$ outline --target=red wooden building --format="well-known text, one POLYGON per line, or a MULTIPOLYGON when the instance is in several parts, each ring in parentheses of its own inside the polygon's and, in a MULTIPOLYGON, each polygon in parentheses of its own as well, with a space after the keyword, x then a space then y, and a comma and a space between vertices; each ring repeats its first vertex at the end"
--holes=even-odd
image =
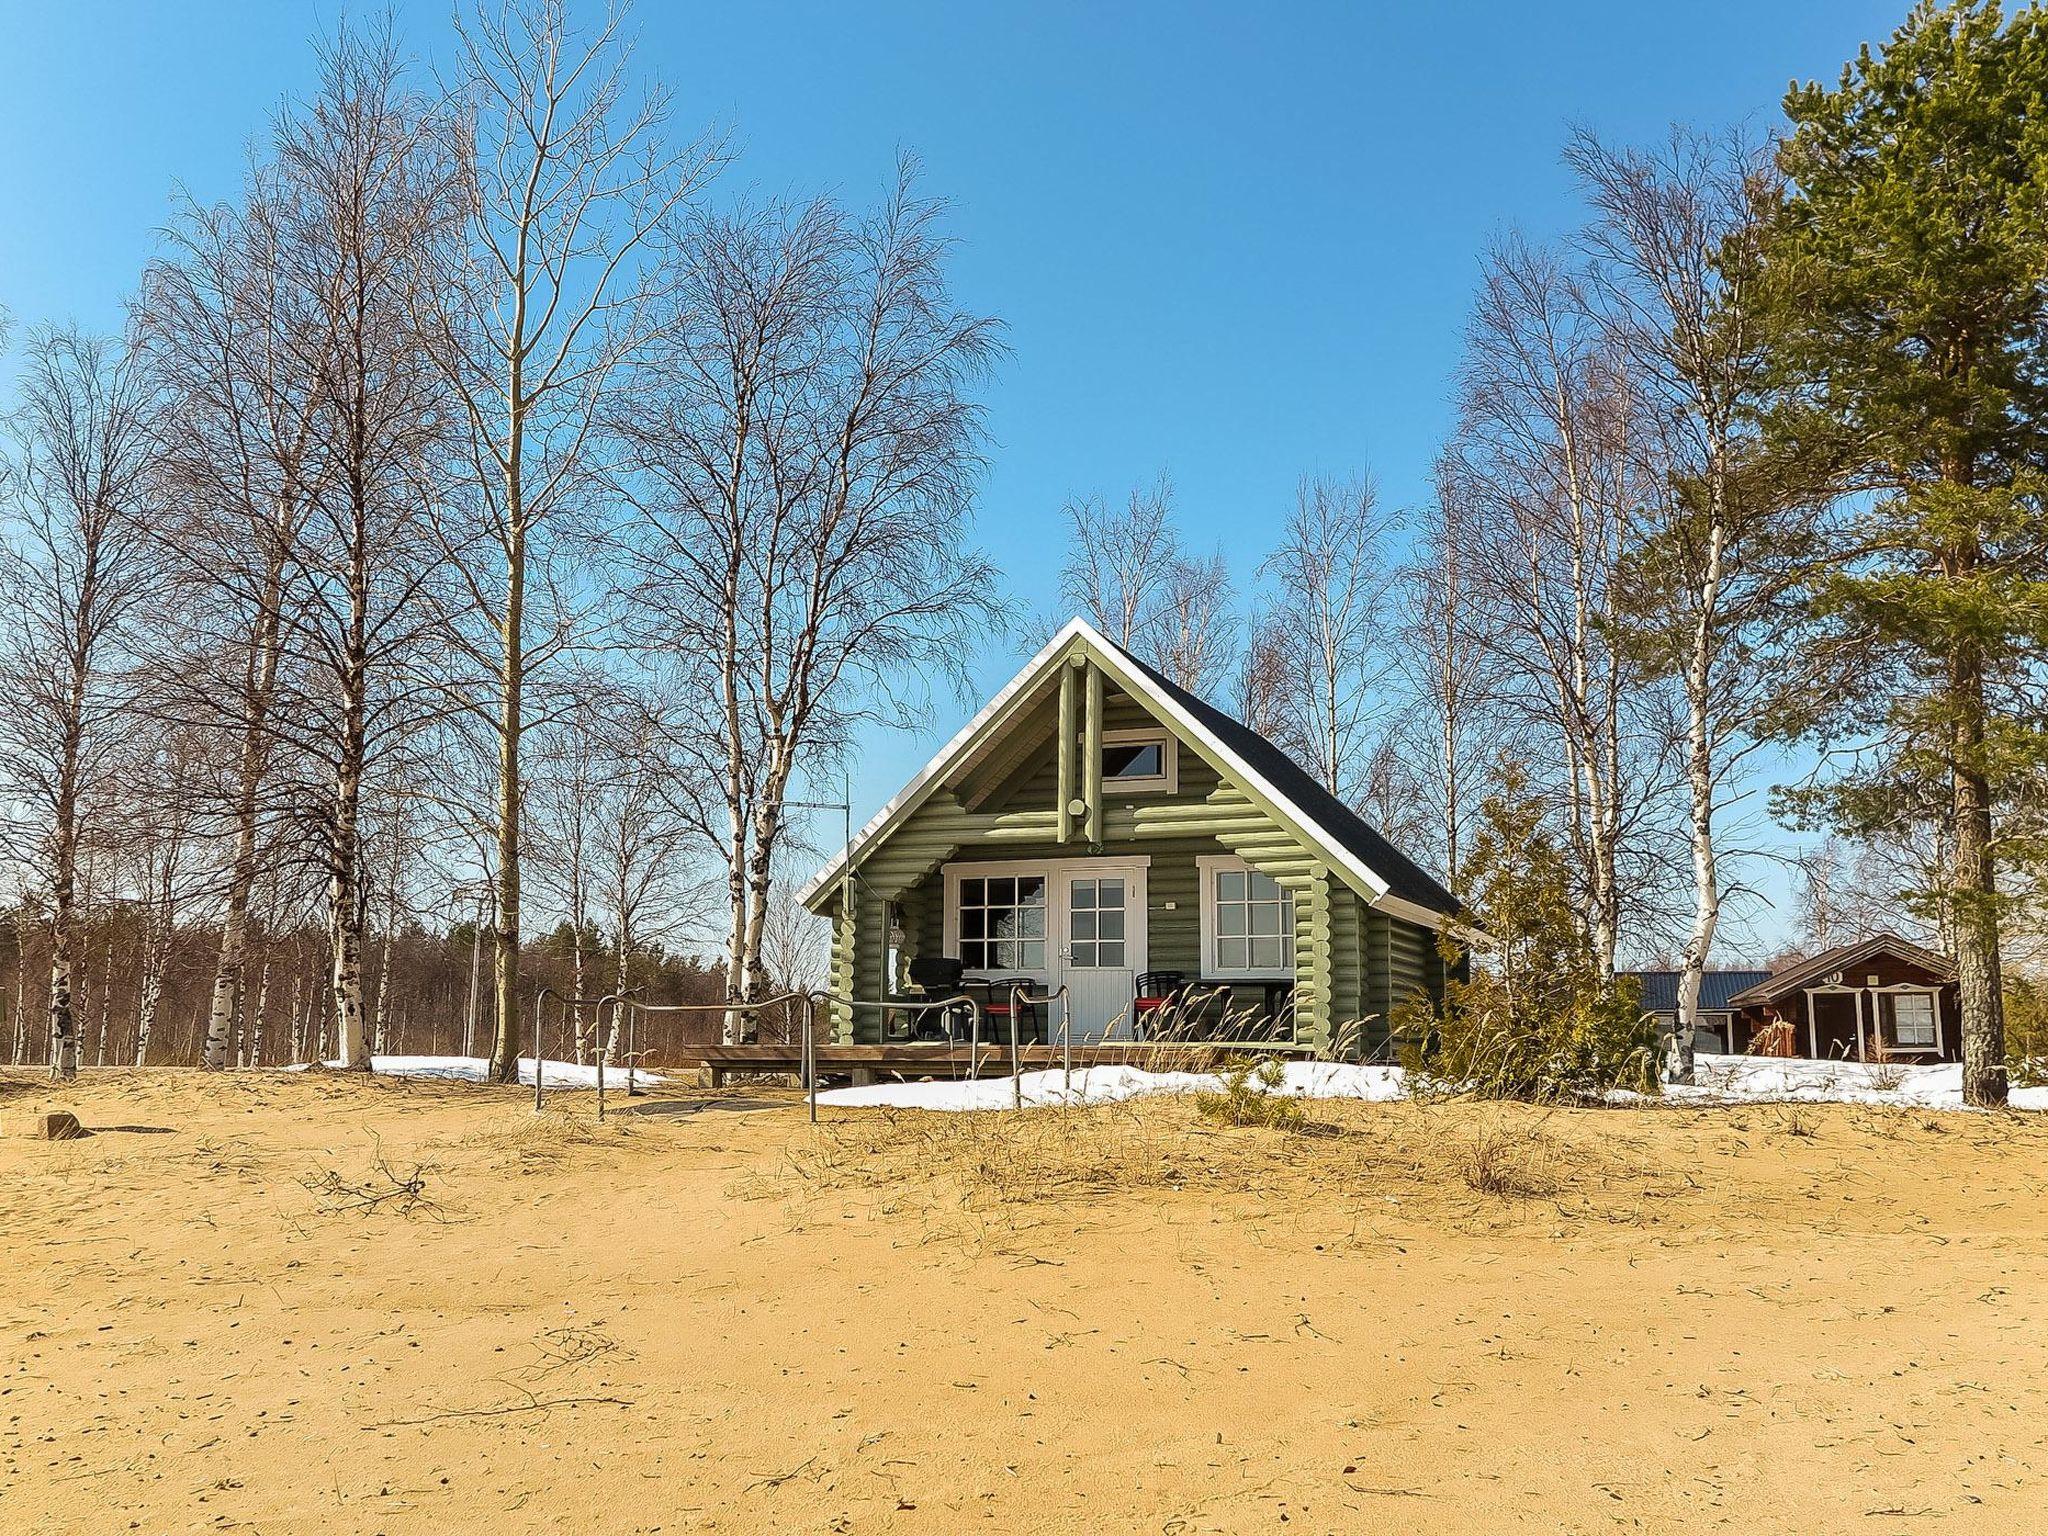
MULTIPOLYGON (((1710 1000, 1703 987, 1701 1029, 1694 1043, 1702 1051, 1831 1059, 1943 1062, 1960 1060, 1958 997, 1953 964, 1946 957, 1890 934, 1882 934, 1764 973, 1710 972, 1707 979, 1743 983, 1737 991, 1723 985, 1710 1000)), ((1666 1026, 1665 1009, 1675 1013, 1676 972, 1636 972, 1643 985, 1645 1005, 1666 1026)))
POLYGON ((1780 971, 1729 999, 1734 1012, 1732 1049, 1751 1053, 1861 1060, 1951 1061, 1960 1059, 1957 989, 1953 964, 1946 958, 1888 933, 1854 944, 1837 947, 1780 971))

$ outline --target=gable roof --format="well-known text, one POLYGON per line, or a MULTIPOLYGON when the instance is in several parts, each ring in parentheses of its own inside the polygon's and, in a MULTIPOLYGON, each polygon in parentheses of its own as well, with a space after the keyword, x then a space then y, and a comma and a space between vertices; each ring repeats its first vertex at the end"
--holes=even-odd
POLYGON ((1071 620, 857 834, 849 848, 832 857, 797 894, 808 905, 841 876, 849 859, 855 864, 868 849, 896 827, 964 762, 1018 716, 1077 640, 1091 652, 1103 671, 1187 742, 1214 757, 1230 777, 1271 801, 1305 838, 1373 903, 1408 907, 1421 920, 1440 920, 1461 910, 1454 897, 1272 743, 1141 662, 1078 617, 1071 620))
POLYGON ((1225 744, 1288 803, 1311 818, 1317 826, 1383 879, 1388 892, 1400 899, 1448 916, 1459 912, 1460 905, 1450 892, 1272 742, 1118 648, 1120 653, 1156 687, 1173 699, 1215 740, 1225 744))
MULTIPOLYGON (((1703 1011, 1729 1011, 1735 995, 1769 979, 1771 973, 1765 970, 1710 970, 1702 973, 1698 1007, 1703 1011)), ((1620 973, 1625 977, 1632 977, 1640 983, 1642 1010, 1652 1013, 1677 1013, 1681 972, 1674 970, 1647 970, 1620 973)))
POLYGON ((1946 957, 1886 932, 1856 943, 1835 947, 1774 973, 1729 999, 1733 1006, 1769 1003, 1832 973, 1846 970, 1876 954, 1887 953, 1921 968, 1941 981, 1954 980, 1954 964, 1946 957))

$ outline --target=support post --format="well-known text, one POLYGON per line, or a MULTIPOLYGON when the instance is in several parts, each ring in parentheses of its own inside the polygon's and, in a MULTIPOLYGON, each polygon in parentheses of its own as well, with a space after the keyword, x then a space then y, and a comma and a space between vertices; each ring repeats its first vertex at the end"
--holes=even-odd
POLYGON ((817 1122, 817 1073, 814 1029, 815 997, 804 998, 803 1017, 803 1067, 808 1103, 809 1120, 814 1126, 817 1122))
POLYGON ((1076 756, 1080 685, 1079 670, 1087 664, 1077 653, 1061 671, 1058 713, 1057 784, 1057 840, 1063 844, 1071 841, 1074 833, 1074 806, 1077 796, 1076 756))
POLYGON ((1101 845, 1103 821, 1102 765, 1104 697, 1103 675, 1100 668, 1091 662, 1087 668, 1086 703, 1081 769, 1085 805, 1084 840, 1092 847, 1101 845))

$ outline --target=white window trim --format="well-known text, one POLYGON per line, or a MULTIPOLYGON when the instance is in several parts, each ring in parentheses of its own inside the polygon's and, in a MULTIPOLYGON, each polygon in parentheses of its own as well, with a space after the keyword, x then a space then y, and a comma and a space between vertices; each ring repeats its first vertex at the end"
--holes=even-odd
POLYGON ((1871 1042, 1882 1042, 1882 1017, 1879 999, 1884 995, 1913 994, 1931 997, 1934 1021, 1934 1042, 1930 1045, 1885 1045, 1885 1051, 1898 1055, 1931 1056, 1939 1058, 1944 1055, 1944 1020, 1941 1005, 1941 987, 1909 982, 1875 986, 1856 986, 1830 981, 1804 988, 1809 1036, 1809 1058, 1818 1060, 1816 997, 1820 995, 1851 995, 1855 1015, 1856 1041, 1859 1056, 1867 1056, 1871 1042))
MULTIPOLYGON (((1203 978, 1275 981, 1294 980, 1296 975, 1291 944, 1288 963, 1282 968, 1224 968, 1217 963, 1217 940, 1214 899, 1215 875, 1222 872, 1260 872, 1247 861, 1233 855, 1201 855, 1197 860, 1199 879, 1198 901, 1201 945, 1201 974, 1203 978)), ((1292 903, 1293 893, 1282 886, 1282 893, 1292 903)), ((1297 911, 1293 918, 1298 923, 1300 915, 1297 911)))
POLYGON ((1873 1012, 1876 1016, 1872 1023, 1878 1038, 1882 1042, 1882 1014, 1877 1000, 1878 994, 1890 994, 1895 1000, 1894 1030, 1896 1035, 1896 999, 1906 996, 1919 996, 1929 999, 1932 1039, 1926 1043, 1907 1044, 1895 1041, 1884 1045, 1885 1050, 1904 1053, 1940 1053, 1941 1047, 1940 990, 1903 985, 1868 989, 1873 993, 1873 1012))
POLYGON ((1162 774, 1139 777, 1112 778, 1105 774, 1102 781, 1104 799, 1124 793, 1173 795, 1178 793, 1178 739, 1164 726, 1104 732, 1102 746, 1156 743, 1161 745, 1162 774))

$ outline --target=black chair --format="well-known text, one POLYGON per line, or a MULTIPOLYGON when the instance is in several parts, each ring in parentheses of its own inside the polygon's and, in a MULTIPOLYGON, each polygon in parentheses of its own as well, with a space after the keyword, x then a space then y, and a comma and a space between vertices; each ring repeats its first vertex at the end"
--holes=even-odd
MULTIPOLYGON (((917 956, 910 959, 907 967, 910 981, 920 1000, 930 1001, 960 995, 964 964, 959 959, 940 956, 917 956)), ((915 1038, 925 1040, 956 1038, 966 1030, 968 1010, 964 1006, 946 1010, 919 1010, 913 1017, 912 1032, 915 1038)))
POLYGON ((1177 970, 1156 970, 1140 974, 1136 979, 1131 1018, 1133 1039, 1142 1040, 1149 1037, 1153 1016, 1176 1008, 1183 1000, 1181 995, 1187 980, 1185 973, 1177 970))
POLYGON ((1021 989, 1026 995, 1036 990, 1038 983, 1030 977, 1007 977, 976 984, 986 989, 987 997, 983 1012, 988 1022, 990 1039, 1006 1044, 1013 1036, 1018 1044, 1040 1043, 1038 1005, 1028 1000, 1023 1002, 1014 1020, 1012 1016, 1016 992, 1021 989))

